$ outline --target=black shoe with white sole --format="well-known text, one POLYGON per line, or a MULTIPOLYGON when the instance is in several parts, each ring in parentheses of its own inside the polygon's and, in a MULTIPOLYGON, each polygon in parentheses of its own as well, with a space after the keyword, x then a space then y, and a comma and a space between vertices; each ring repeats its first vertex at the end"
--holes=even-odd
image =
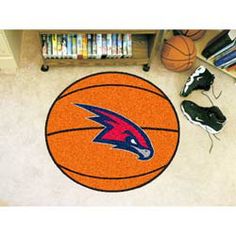
POLYGON ((207 91, 209 90, 214 81, 215 77, 210 71, 203 66, 199 66, 195 71, 188 79, 185 84, 180 94, 180 95, 185 97, 189 95, 193 90, 201 89, 207 91))
POLYGON ((190 122, 192 123, 200 126, 210 133, 215 134, 221 131, 226 122, 226 118, 218 107, 214 106, 210 107, 203 107, 199 106, 193 102, 185 100, 186 101, 183 101, 181 105, 181 109, 183 113, 190 122))

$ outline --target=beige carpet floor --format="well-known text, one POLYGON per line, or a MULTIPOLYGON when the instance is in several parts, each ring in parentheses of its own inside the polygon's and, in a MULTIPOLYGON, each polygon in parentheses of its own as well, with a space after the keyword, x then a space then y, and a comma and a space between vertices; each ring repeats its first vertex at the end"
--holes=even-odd
MULTIPOLYGON (((17 206, 57 206, 64 205, 69 206, 73 205, 78 206, 195 206, 236 205, 236 199, 236 89, 234 80, 216 69, 206 65, 216 76, 215 85, 216 93, 222 90, 223 93, 219 100, 214 100, 215 104, 219 106, 229 120, 224 129, 218 136, 222 141, 214 140, 214 147, 211 154, 208 153, 210 141, 206 132, 200 128, 191 124, 185 119, 180 111, 179 105, 183 99, 179 96, 179 92, 191 71, 177 73, 166 70, 160 62, 157 55, 149 72, 143 72, 141 66, 119 67, 51 67, 47 74, 40 71, 41 64, 36 33, 28 30, 24 35, 22 49, 21 63, 16 75, 0 74, 0 205, 17 206), (180 120, 181 131, 179 147, 174 160, 162 175, 144 187, 131 191, 119 193, 104 193, 91 190, 76 184, 60 172, 51 159, 47 150, 44 137, 44 129, 47 113, 53 101, 63 89, 83 76, 102 71, 119 71, 132 73, 147 79, 155 84, 164 91, 174 104, 180 120)), ((205 106, 210 105, 209 101, 198 90, 187 98, 205 106)), ((197 61, 195 67, 199 65, 204 63, 197 61)), ((212 97, 211 93, 207 93, 212 97)))

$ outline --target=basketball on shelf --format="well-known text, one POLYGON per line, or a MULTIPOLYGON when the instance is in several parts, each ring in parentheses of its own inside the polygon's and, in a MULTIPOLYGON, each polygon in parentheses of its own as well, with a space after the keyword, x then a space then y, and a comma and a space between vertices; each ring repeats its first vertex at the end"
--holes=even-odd
POLYGON ((178 36, 174 36, 165 42, 163 48, 162 47, 161 60, 162 62, 167 69, 178 72, 183 71, 190 69, 193 65, 196 59, 196 48, 192 40, 189 38, 185 36, 180 35, 178 36))
POLYGON ((203 37, 206 31, 204 30, 174 30, 174 35, 182 35, 190 38, 195 41, 196 40, 197 40, 203 37))

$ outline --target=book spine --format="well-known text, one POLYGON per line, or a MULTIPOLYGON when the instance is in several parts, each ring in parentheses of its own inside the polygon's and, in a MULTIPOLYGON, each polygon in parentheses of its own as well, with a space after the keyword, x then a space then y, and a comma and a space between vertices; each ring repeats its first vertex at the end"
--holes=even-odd
POLYGON ((230 61, 235 58, 236 58, 236 50, 226 55, 219 59, 214 62, 214 65, 218 67, 230 61))
POLYGON ((62 58, 62 36, 60 33, 57 37, 57 54, 59 59, 62 58))
POLYGON ((92 58, 94 58, 95 60, 97 53, 97 39, 96 34, 93 34, 92 41, 92 58))
POLYGON ((233 45, 234 46, 232 46, 228 48, 224 48, 224 49, 220 54, 215 57, 215 61, 218 60, 224 56, 235 50, 236 50, 236 42, 235 40, 233 45))
POLYGON ((67 40, 68 46, 67 44, 68 48, 68 52, 67 56, 70 60, 72 57, 72 36, 73 35, 69 34, 67 36, 67 40))
POLYGON ((127 34, 127 57, 130 57, 128 58, 132 57, 132 35, 131 34, 127 34))
POLYGON ((128 43, 127 34, 124 34, 123 37, 123 57, 126 58, 128 57, 128 43))
POLYGON ((117 34, 112 34, 112 58, 117 58, 117 34))
POLYGON ((218 67, 218 68, 225 69, 227 68, 236 62, 236 58, 233 59, 225 63, 218 67))
POLYGON ((211 44, 206 47, 202 52, 202 55, 206 58, 208 59, 210 57, 215 54, 215 53, 231 43, 232 43, 233 40, 229 37, 228 33, 230 32, 227 32, 227 33, 218 38, 218 39, 211 44))
POLYGON ((72 57, 73 59, 77 59, 77 34, 73 34, 72 37, 72 57))
POLYGON ((83 48, 82 35, 81 34, 77 34, 77 59, 83 59, 83 48))
POLYGON ((228 45, 227 45, 223 48, 219 50, 214 54, 208 58, 208 60, 213 59, 217 60, 216 59, 216 58, 221 56, 221 54, 229 50, 233 47, 235 46, 236 40, 233 41, 233 42, 228 45))
POLYGON ((88 57, 90 60, 92 57, 92 35, 91 34, 87 34, 87 43, 88 41, 87 45, 88 57))
POLYGON ((41 37, 42 48, 42 52, 43 58, 45 58, 46 60, 47 56, 47 35, 46 34, 42 34, 41 37))
POLYGON ((52 34, 52 56, 53 58, 57 58, 57 34, 52 34))
POLYGON ((47 58, 50 58, 48 59, 52 58, 52 36, 53 35, 49 34, 47 36, 47 58))
POLYGON ((102 34, 98 34, 95 36, 97 36, 96 40, 97 44, 97 52, 96 59, 101 59, 102 55, 102 34))
POLYGON ((121 58, 123 56, 122 45, 122 34, 118 34, 117 37, 117 52, 118 58, 121 58))
POLYGON ((83 59, 88 59, 87 43, 87 38, 86 34, 84 34, 82 35, 82 39, 83 53, 83 59))
POLYGON ((107 34, 107 58, 112 58, 112 34, 107 34))
POLYGON ((68 35, 64 34, 62 36, 62 58, 67 58, 67 36, 68 35))
POLYGON ((102 34, 102 57, 103 59, 106 58, 107 54, 107 38, 106 34, 102 34))

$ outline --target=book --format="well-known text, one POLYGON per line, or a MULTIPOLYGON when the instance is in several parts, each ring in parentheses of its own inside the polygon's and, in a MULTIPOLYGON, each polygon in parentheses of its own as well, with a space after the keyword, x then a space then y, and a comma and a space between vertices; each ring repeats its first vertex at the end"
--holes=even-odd
POLYGON ((83 58, 84 59, 88 59, 87 43, 87 38, 86 34, 82 34, 82 50, 83 54, 82 52, 83 58))
POLYGON ((124 34, 123 37, 123 46, 122 44, 123 57, 126 58, 128 57, 128 43, 127 34, 124 34))
POLYGON ((235 39, 236 35, 235 36, 236 32, 235 30, 226 30, 219 36, 217 36, 211 40, 211 43, 208 43, 208 44, 204 49, 202 52, 202 55, 207 59, 208 59, 217 52, 228 45, 232 43, 235 39))
POLYGON ((62 35, 60 34, 58 35, 57 36, 57 58, 60 58, 58 59, 62 58, 62 35))
POLYGON ((225 69, 227 68, 236 62, 236 58, 233 58, 233 59, 225 63, 218 67, 218 68, 225 69))
POLYGON ((233 41, 233 42, 227 45, 223 48, 218 51, 208 58, 208 60, 213 59, 217 60, 216 59, 217 57, 221 57, 222 54, 227 52, 229 50, 233 48, 236 44, 236 40, 233 41))
POLYGON ((117 52, 118 58, 121 58, 123 56, 122 47, 122 40, 123 42, 122 38, 122 34, 117 34, 117 52))
POLYGON ((127 57, 132 57, 132 35, 131 34, 127 34, 127 57))
POLYGON ((102 55, 102 34, 96 34, 96 36, 97 50, 96 59, 101 59, 102 55))
POLYGON ((42 50, 42 54, 45 59, 47 58, 47 35, 46 34, 42 34, 41 36, 42 50))
POLYGON ((77 34, 77 59, 83 59, 83 45, 82 34, 77 34))
POLYGON ((47 58, 50 58, 48 59, 52 58, 52 34, 48 34, 47 37, 47 58))
POLYGON ((221 32, 211 39, 210 40, 207 44, 206 47, 210 46, 212 44, 217 40, 224 35, 230 31, 228 30, 222 30, 221 32))
POLYGON ((97 53, 97 39, 96 34, 93 34, 92 37, 92 58, 94 58, 95 60, 97 53))
POLYGON ((67 56, 70 60, 72 57, 72 38, 73 38, 72 34, 68 34, 67 37, 67 56))
POLYGON ((103 59, 106 58, 107 54, 107 35, 106 34, 102 34, 102 57, 103 59))
POLYGON ((87 43, 88 41, 87 45, 88 57, 90 60, 93 56, 92 55, 92 35, 91 34, 87 34, 87 43))
POLYGON ((107 58, 112 58, 112 34, 107 34, 107 58))
POLYGON ((124 34, 123 37, 123 56, 127 58, 132 57, 132 35, 130 34, 124 34))
POLYGON ((234 63, 225 69, 228 71, 236 71, 236 62, 234 63))
POLYGON ((72 37, 72 57, 73 59, 77 59, 77 34, 73 34, 72 37))
POLYGON ((235 50, 236 50, 236 41, 234 41, 234 45, 229 48, 228 48, 224 50, 218 55, 215 57, 215 61, 226 55, 231 52, 235 50))
POLYGON ((52 34, 52 58, 57 58, 57 34, 52 34))
POLYGON ((117 52, 117 34, 112 34, 112 58, 117 58, 118 57, 117 52))
POLYGON ((62 58, 67 58, 67 36, 68 35, 64 34, 62 36, 62 58))
POLYGON ((223 65, 227 63, 233 59, 236 58, 236 50, 235 50, 231 52, 215 61, 214 64, 214 65, 218 67, 223 65))

